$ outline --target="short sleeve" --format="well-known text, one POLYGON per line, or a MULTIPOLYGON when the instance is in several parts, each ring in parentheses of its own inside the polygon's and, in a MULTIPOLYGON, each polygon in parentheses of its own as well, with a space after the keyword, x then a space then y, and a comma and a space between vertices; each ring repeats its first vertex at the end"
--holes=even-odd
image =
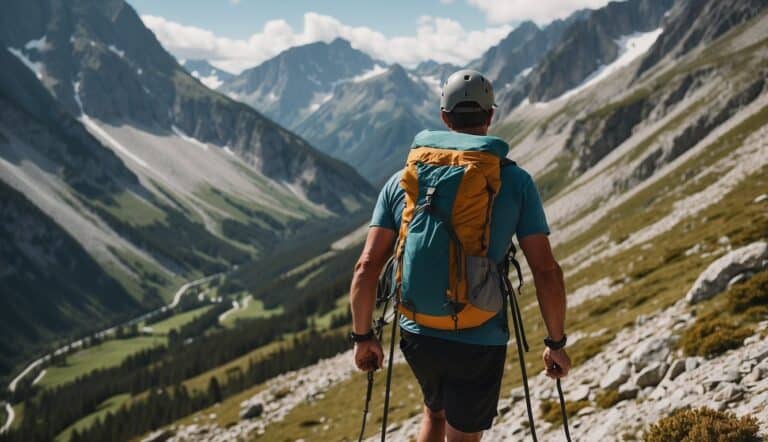
POLYGON ((525 182, 524 183, 519 221, 516 230, 516 235, 518 239, 533 234, 549 234, 550 232, 543 206, 540 196, 535 184, 529 175, 526 174, 525 182))
POLYGON ((393 230, 397 230, 396 225, 393 200, 394 200, 394 184, 397 184, 396 176, 392 176, 385 184, 379 194, 377 200, 369 227, 380 227, 393 230))

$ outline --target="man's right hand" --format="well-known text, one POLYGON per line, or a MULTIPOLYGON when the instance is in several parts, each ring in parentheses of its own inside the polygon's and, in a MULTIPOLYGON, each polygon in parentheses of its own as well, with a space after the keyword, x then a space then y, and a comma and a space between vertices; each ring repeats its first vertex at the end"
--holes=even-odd
POLYGON ((565 377, 568 373, 571 367, 571 362, 569 357, 564 349, 553 350, 549 348, 545 348, 543 355, 543 360, 545 365, 546 375, 551 378, 556 379, 565 377))
POLYGON ((362 371, 373 371, 383 366, 383 359, 384 357, 382 347, 378 340, 374 338, 366 341, 356 343, 354 349, 354 355, 355 365, 362 371))

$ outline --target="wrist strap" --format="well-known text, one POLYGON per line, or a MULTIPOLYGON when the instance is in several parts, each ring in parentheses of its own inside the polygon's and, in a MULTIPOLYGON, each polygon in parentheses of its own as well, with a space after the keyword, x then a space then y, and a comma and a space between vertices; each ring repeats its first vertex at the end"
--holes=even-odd
POLYGON ((355 343, 362 342, 370 340, 374 338, 374 334, 373 330, 369 330, 366 334, 357 334, 353 332, 350 332, 348 337, 350 341, 350 342, 355 343))
POLYGON ((562 339, 558 341, 553 340, 548 337, 544 339, 544 345, 553 350, 557 350, 561 349, 566 346, 567 340, 567 335, 564 334, 562 339))

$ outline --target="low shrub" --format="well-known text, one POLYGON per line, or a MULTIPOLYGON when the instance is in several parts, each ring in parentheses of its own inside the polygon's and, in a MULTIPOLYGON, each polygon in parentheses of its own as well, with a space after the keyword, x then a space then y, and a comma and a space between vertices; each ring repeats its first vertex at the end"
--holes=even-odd
MULTIPOLYGON (((542 400, 540 403, 540 409, 543 419, 548 422, 554 424, 562 423, 562 419, 560 405, 558 401, 542 400)), ((565 405, 566 413, 569 418, 575 415, 580 410, 589 405, 589 400, 582 400, 580 401, 566 401, 565 405)))
POLYGON ((595 399, 595 403, 603 409, 607 409, 611 407, 620 401, 618 390, 614 389, 608 389, 606 390, 601 390, 596 394, 595 399))
POLYGON ((684 353, 689 356, 703 356, 709 358, 719 355, 729 350, 742 346, 743 340, 747 337, 753 334, 753 330, 745 326, 738 326, 724 319, 717 318, 717 315, 708 315, 710 316, 700 318, 690 327, 683 332, 677 346, 683 349, 684 353))
POLYGON ((739 418, 731 412, 721 412, 704 407, 696 409, 682 409, 677 411, 653 424, 644 435, 644 442, 667 442, 671 441, 682 442, 757 442, 761 440, 758 436, 759 427, 756 420, 750 416, 746 416, 739 418))
POLYGON ((768 270, 758 273, 748 280, 732 286, 727 293, 730 308, 735 313, 741 313, 753 307, 764 307, 768 305, 768 270))

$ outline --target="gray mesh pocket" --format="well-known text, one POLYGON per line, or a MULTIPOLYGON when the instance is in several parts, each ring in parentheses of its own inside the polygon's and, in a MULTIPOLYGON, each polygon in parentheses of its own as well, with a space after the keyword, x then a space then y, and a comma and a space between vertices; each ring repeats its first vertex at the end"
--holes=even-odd
POLYGON ((498 268, 495 262, 486 256, 467 256, 467 279, 468 297, 469 303, 479 308, 487 311, 498 312, 503 308, 503 299, 504 295, 500 285, 498 268))

